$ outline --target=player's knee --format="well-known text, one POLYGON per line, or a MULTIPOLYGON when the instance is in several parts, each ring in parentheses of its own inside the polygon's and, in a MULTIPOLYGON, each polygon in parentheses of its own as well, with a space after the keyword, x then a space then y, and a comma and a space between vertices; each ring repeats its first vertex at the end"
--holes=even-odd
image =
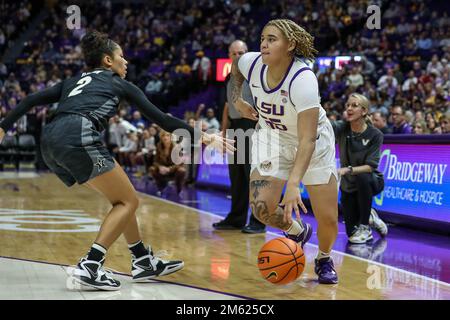
POLYGON ((139 205, 139 199, 136 194, 134 194, 127 197, 116 203, 124 206, 128 209, 127 212, 134 213, 136 211, 139 205))
POLYGON ((135 193, 131 198, 130 201, 130 205, 133 212, 137 210, 139 206, 139 201, 140 203, 139 199, 135 193))
POLYGON ((337 213, 335 214, 331 213, 324 216, 319 219, 318 220, 319 225, 321 225, 325 226, 329 228, 338 228, 338 218, 337 213))

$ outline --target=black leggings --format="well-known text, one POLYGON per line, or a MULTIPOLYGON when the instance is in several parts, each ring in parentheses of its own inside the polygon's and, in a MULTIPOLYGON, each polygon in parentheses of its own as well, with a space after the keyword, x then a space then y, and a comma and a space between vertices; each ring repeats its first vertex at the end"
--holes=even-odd
POLYGON ((356 175, 356 185, 357 191, 349 193, 341 190, 341 203, 343 211, 347 236, 348 234, 349 238, 353 233, 359 224, 368 225, 372 204, 372 199, 374 195, 373 186, 375 182, 372 173, 365 173, 356 175))

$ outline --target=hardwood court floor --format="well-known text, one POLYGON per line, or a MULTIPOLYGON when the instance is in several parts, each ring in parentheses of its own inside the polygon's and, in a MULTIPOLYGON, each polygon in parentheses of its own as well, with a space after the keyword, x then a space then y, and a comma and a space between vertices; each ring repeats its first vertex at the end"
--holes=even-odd
MULTIPOLYGON (((275 286, 262 279, 256 266, 257 254, 263 243, 276 235, 245 235, 237 231, 214 231, 210 225, 218 218, 193 209, 141 194, 141 203, 137 215, 144 241, 153 245, 155 251, 162 249, 167 250, 172 258, 185 260, 185 269, 161 279, 170 283, 196 287, 236 296, 261 299, 450 299, 450 286, 446 283, 338 252, 333 255, 340 281, 338 285, 318 285, 313 269, 313 261, 317 248, 311 244, 305 247, 307 266, 300 279, 286 286, 275 286)), ((111 207, 101 195, 81 186, 66 188, 54 175, 44 174, 39 177, 19 179, 13 177, 0 180, 0 256, 52 263, 62 265, 74 265, 84 255, 94 239, 101 221, 111 207)), ((106 266, 122 273, 130 274, 130 257, 125 241, 122 236, 108 251, 106 266)), ((7 268, 8 287, 21 288, 20 268, 7 268)), ((48 283, 49 287, 65 288, 65 280, 55 277, 54 283, 48 283)), ((140 292, 155 291, 156 284, 139 285, 140 292)), ((190 293, 192 299, 204 299, 209 297, 194 290, 190 293)), ((163 294, 156 299, 178 298, 163 294)), ((1 266, 8 259, 0 259, 1 266)), ((53 297, 40 295, 44 299, 53 297)))

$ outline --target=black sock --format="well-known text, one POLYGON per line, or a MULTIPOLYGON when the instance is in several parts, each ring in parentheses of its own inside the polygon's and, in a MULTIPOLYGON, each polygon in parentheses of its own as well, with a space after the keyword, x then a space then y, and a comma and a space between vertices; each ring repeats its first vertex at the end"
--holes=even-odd
POLYGON ((96 243, 94 243, 89 251, 87 259, 89 260, 93 260, 95 261, 100 262, 102 261, 105 255, 107 250, 102 246, 96 243))
POLYGON ((133 244, 129 244, 128 246, 133 255, 137 258, 139 258, 141 257, 149 254, 147 247, 146 249, 142 241, 141 240, 138 242, 133 244))

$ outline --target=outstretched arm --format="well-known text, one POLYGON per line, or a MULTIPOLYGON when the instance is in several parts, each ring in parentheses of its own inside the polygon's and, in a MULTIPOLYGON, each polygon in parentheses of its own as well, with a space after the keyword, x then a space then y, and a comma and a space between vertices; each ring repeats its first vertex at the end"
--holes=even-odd
POLYGON ((11 111, 7 116, 0 124, 0 141, 1 141, 5 132, 9 130, 18 119, 19 119, 35 106, 40 105, 44 105, 54 103, 59 101, 61 95, 62 87, 62 82, 61 82, 51 87, 35 93, 31 94, 26 97, 18 104, 16 108, 11 111))
POLYGON ((120 81, 119 85, 122 93, 121 96, 128 101, 134 104, 142 113, 145 117, 157 123, 160 127, 169 132, 173 132, 177 129, 184 129, 188 131, 193 142, 196 137, 201 137, 201 142, 208 145, 211 144, 217 149, 222 150, 224 149, 228 152, 233 152, 234 148, 231 144, 233 141, 225 139, 219 136, 205 133, 193 128, 183 121, 177 118, 168 115, 159 110, 157 107, 148 100, 143 92, 135 85, 127 81, 119 80, 120 81))
MULTIPOLYGON (((137 107, 142 114, 148 119, 157 123, 160 127, 169 132, 173 132, 177 129, 186 129, 190 134, 192 140, 196 129, 193 128, 183 121, 177 118, 168 115, 164 113, 148 100, 144 93, 138 87, 131 83, 127 81, 121 81, 121 85, 123 90, 123 98, 130 102, 137 107)), ((198 131, 196 133, 199 138, 201 133, 198 131)))

